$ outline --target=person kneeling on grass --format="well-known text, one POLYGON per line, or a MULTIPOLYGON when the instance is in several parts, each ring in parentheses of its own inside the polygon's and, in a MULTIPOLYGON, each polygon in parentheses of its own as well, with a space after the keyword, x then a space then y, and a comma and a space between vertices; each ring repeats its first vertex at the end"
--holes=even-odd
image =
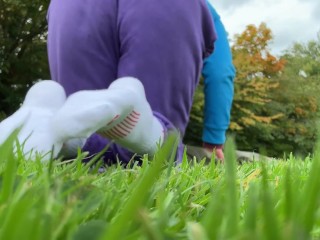
MULTIPOLYGON (((74 156, 79 147, 91 154, 99 153, 111 140, 115 141, 104 155, 105 161, 115 162, 119 159, 124 162, 128 162, 134 154, 154 154, 158 145, 162 143, 170 130, 177 129, 183 136, 188 121, 193 96, 203 63, 203 59, 211 54, 216 36, 212 19, 205 0, 181 1, 161 0, 135 0, 130 2, 110 0, 102 0, 91 2, 53 0, 50 4, 48 15, 48 52, 51 75, 57 82, 48 80, 37 83, 30 89, 21 108, 13 115, 0 124, 0 138, 5 138, 13 127, 23 126, 18 136, 20 141, 24 143, 24 153, 30 153, 31 158, 36 153, 46 154, 53 148, 53 156, 63 155, 67 157, 74 156)), ((177 159, 181 159, 182 147, 180 144, 177 159)))

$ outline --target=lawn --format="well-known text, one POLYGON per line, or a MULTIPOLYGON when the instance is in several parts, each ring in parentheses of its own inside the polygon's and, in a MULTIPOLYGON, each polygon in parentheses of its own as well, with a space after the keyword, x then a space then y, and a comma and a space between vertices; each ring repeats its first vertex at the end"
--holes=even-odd
POLYGON ((133 165, 129 168, 118 166, 108 167, 104 173, 98 173, 99 165, 81 164, 86 153, 79 153, 78 158, 68 163, 53 161, 44 164, 39 161, 25 161, 19 151, 14 156, 12 146, 13 137, 0 147, 0 166, 1 170, 0 183, 0 239, 30 239, 34 240, 41 239, 156 239, 264 239, 314 239, 320 237, 320 176, 320 157, 318 153, 307 159, 297 159, 293 156, 289 156, 282 160, 253 162, 240 165, 236 163, 233 143, 229 140, 226 147, 226 161, 225 165, 212 163, 207 164, 199 159, 187 160, 185 155, 182 165, 174 166, 172 148, 176 141, 174 137, 170 138, 151 161, 144 160, 142 166, 133 165))

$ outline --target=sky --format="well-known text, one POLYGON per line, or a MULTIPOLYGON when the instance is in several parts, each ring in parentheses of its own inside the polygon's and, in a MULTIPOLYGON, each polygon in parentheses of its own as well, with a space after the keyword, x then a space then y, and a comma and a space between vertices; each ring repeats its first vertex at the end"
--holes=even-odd
POLYGON ((280 55, 286 49, 293 45, 294 42, 306 43, 311 40, 315 40, 320 30, 320 0, 209 0, 213 5, 219 14, 229 34, 229 38, 232 38, 235 34, 243 32, 248 24, 253 24, 257 26, 264 21, 271 30, 273 34, 273 41, 270 45, 271 54, 280 55))

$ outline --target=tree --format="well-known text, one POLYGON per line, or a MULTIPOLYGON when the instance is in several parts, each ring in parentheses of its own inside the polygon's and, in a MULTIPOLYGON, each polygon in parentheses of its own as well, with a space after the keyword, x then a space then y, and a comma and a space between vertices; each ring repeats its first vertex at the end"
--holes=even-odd
POLYGON ((319 32, 317 40, 312 40, 305 44, 299 43, 295 43, 291 48, 287 49, 283 57, 287 63, 283 73, 279 78, 279 87, 270 96, 274 100, 267 105, 269 111, 283 111, 284 117, 275 121, 276 128, 273 134, 274 152, 292 152, 306 155, 312 152, 317 138, 317 125, 319 117, 320 91, 319 80, 320 82, 320 34, 319 32))
POLYGON ((284 153, 293 153, 305 156, 312 152, 317 138, 317 125, 319 117, 319 108, 320 98, 319 94, 320 66, 320 38, 316 41, 311 41, 306 44, 297 43, 287 50, 282 57, 286 63, 280 74, 271 77, 279 85, 268 94, 269 101, 260 107, 260 114, 267 116, 276 116, 281 112, 282 116, 272 120, 269 124, 257 123, 247 128, 244 134, 238 135, 238 144, 243 148, 257 151, 261 148, 265 148, 268 155, 278 157, 282 157, 284 153))
POLYGON ((0 0, 0 90, 0 119, 16 110, 24 97, 28 88, 35 80, 49 77, 49 72, 47 60, 46 45, 46 35, 47 29, 46 14, 49 2, 44 0, 23 1, 21 0, 0 0))
POLYGON ((235 95, 233 104, 232 119, 230 129, 235 132, 245 132, 247 128, 259 124, 270 124, 275 119, 281 117, 281 114, 269 115, 265 115, 261 110, 264 105, 270 101, 269 93, 274 89, 278 87, 278 82, 274 80, 274 76, 280 73, 284 67, 284 59, 278 59, 269 52, 268 45, 272 37, 271 30, 263 23, 257 27, 253 25, 248 25, 243 33, 236 35, 232 51, 234 60, 234 64, 237 70, 237 75, 235 81, 235 95))

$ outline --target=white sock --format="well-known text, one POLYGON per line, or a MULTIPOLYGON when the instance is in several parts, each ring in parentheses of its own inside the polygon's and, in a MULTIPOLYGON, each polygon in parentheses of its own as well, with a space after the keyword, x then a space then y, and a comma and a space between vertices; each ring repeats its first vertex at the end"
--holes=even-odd
POLYGON ((117 80, 112 83, 108 89, 102 90, 81 91, 70 95, 66 102, 53 118, 53 123, 54 131, 59 135, 57 136, 63 143, 72 138, 88 138, 92 133, 97 132, 106 137, 113 140, 120 145, 136 153, 142 154, 145 153, 154 154, 157 148, 158 144, 162 144, 164 136, 164 131, 162 126, 158 119, 154 117, 149 103, 147 102, 143 86, 139 80, 131 77, 125 77, 117 80))
POLYGON ((57 140, 53 131, 51 122, 53 117, 57 111, 64 103, 66 99, 66 95, 64 89, 56 81, 46 80, 37 83, 30 88, 20 109, 16 111, 13 115, 9 117, 0 123, 0 132, 1 138, 0 143, 10 136, 17 128, 22 127, 18 135, 19 143, 23 145, 23 149, 26 159, 34 159, 37 154, 44 155, 43 160, 49 159, 51 150, 54 149, 53 154, 54 158, 58 154, 63 144, 57 140))

